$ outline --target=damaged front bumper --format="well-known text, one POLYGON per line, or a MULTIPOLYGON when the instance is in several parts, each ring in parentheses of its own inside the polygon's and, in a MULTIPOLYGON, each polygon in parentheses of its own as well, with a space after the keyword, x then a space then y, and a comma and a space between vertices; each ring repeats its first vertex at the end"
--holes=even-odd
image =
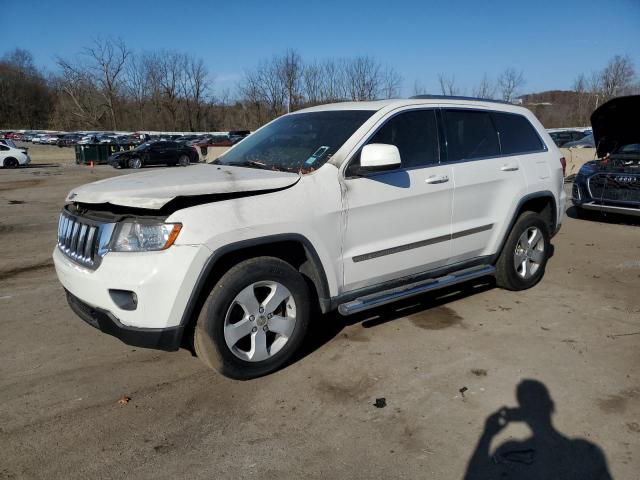
POLYGON ((184 329, 182 325, 166 328, 139 328, 123 325, 110 311, 90 306, 65 289, 68 304, 74 313, 91 326, 119 339, 126 344, 139 347, 156 349, 168 351, 176 351, 180 346, 184 329))

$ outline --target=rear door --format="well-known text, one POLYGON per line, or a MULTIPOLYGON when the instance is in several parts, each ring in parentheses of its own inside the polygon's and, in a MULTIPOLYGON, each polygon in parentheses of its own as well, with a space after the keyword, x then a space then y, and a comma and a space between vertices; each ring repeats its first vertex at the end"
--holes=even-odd
POLYGON ((169 165, 173 165, 177 163, 178 149, 177 142, 173 141, 167 141, 165 147, 163 154, 163 159, 165 164, 169 165))
POLYGON ((511 220, 511 214, 519 200, 526 193, 526 180, 517 155, 502 156, 498 131, 491 111, 475 109, 452 108, 443 110, 444 133, 446 137, 448 161, 452 164, 455 189, 453 203, 452 226, 452 253, 450 263, 454 264, 494 253, 495 246, 506 226, 511 220))
POLYGON ((391 171, 358 175, 358 155, 352 159, 345 171, 344 193, 346 216, 343 245, 343 258, 345 291, 353 290, 445 265, 451 253, 450 228, 452 201, 451 166, 439 164, 439 143, 435 109, 416 109, 399 112, 386 121, 365 143, 382 143, 398 146, 401 158, 401 168, 391 171))

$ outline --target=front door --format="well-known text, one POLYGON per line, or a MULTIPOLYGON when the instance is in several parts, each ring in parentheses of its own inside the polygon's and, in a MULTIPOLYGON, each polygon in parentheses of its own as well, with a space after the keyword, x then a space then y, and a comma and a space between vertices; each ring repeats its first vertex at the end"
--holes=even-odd
POLYGON ((450 257, 451 216, 453 191, 452 166, 439 164, 440 154, 436 117, 434 109, 404 110, 390 118, 367 142, 397 145, 401 158, 401 168, 393 171, 364 174, 358 170, 358 155, 352 159, 345 172, 345 199, 346 221, 343 243, 344 290, 348 291, 377 284, 445 265, 450 257))

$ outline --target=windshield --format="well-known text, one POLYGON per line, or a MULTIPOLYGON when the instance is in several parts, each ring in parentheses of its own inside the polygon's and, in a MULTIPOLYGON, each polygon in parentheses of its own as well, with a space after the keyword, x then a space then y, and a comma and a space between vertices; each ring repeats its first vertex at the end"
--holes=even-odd
POLYGON ((146 142, 148 143, 145 143, 141 144, 134 148, 135 151, 137 151, 145 149, 149 147, 150 145, 150 143, 146 142))
POLYGON ((375 111, 365 110, 336 110, 285 115, 245 139, 214 162, 220 164, 308 173, 322 166, 343 144, 375 111))
POLYGON ((616 153, 629 154, 640 154, 640 143, 635 143, 631 144, 627 144, 622 146, 618 149, 616 153))

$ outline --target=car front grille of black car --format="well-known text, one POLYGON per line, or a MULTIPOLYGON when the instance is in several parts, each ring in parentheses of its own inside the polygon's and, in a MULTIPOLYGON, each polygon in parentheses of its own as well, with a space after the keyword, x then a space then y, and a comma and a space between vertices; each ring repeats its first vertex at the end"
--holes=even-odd
POLYGON ((599 173, 590 177, 588 183, 591 196, 594 200, 599 200, 617 202, 636 202, 640 203, 640 175, 636 174, 621 174, 599 173))
POLYGON ((63 254, 75 262, 90 269, 96 269, 99 265, 103 255, 106 253, 109 241, 115 225, 114 223, 101 223, 73 215, 64 209, 59 218, 57 246, 63 254))

